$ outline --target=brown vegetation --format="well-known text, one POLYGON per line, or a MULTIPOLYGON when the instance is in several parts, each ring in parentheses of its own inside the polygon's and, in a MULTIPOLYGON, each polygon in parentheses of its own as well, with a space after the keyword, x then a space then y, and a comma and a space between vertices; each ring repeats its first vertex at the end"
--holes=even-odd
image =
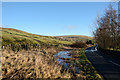
POLYGON ((83 48, 87 47, 86 43, 79 41, 80 42, 76 42, 71 45, 71 47, 79 48, 83 48))
POLYGON ((110 49, 113 48, 111 49, 116 50, 120 49, 120 41, 119 43, 120 35, 120 26, 118 24, 118 17, 117 10, 113 9, 111 5, 110 5, 108 9, 106 9, 104 16, 100 17, 98 17, 96 26, 96 30, 94 32, 95 39, 99 46, 100 47, 106 49, 110 49))
POLYGON ((50 49, 48 50, 33 49, 28 51, 22 50, 18 52, 15 52, 11 50, 3 49, 2 54, 2 74, 3 78, 11 79, 16 78, 16 79, 20 78, 18 79, 27 78, 60 78, 58 77, 63 78, 70 78, 71 76, 70 74, 66 72, 62 73, 61 72, 62 67, 59 65, 57 63, 54 59, 49 53, 50 51, 51 53, 55 52, 52 48, 51 52, 50 49))

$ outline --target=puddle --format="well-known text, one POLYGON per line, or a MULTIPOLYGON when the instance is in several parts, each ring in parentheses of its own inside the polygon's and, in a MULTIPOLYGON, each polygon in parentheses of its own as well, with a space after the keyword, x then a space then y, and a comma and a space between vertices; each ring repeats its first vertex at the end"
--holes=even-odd
POLYGON ((62 58, 71 58, 71 57, 68 53, 70 52, 68 51, 62 51, 58 53, 54 55, 54 56, 62 58))
POLYGON ((97 47, 93 47, 90 49, 86 49, 85 52, 96 52, 97 51, 97 47))
MULTIPOLYGON (((62 51, 54 55, 54 56, 57 60, 59 63, 60 64, 64 67, 63 68, 69 69, 70 63, 66 63, 63 59, 60 58, 67 58, 65 59, 70 58, 71 58, 70 54, 68 53, 71 51, 62 51)), ((79 74, 80 72, 78 71, 80 71, 78 67, 75 67, 76 73, 79 74)))

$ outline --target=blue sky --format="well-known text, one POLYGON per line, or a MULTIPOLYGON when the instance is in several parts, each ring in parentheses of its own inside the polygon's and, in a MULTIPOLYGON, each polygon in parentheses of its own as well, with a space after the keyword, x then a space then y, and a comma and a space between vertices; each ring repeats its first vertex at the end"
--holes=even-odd
MULTIPOLYGON (((31 33, 35 34, 51 36, 68 35, 81 35, 92 36, 92 27, 95 21, 98 14, 98 13, 102 15, 103 14, 105 9, 111 3, 107 2, 57 2, 59 3, 55 2, 3 2, 2 5, 2 25, 5 27, 13 28, 25 31, 31 33)), ((117 6, 115 3, 112 5, 116 7, 117 6)))

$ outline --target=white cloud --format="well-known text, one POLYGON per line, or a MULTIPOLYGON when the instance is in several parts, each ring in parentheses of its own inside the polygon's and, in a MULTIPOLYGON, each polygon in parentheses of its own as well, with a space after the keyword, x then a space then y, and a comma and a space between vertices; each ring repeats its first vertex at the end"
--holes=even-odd
POLYGON ((68 24, 67 29, 72 30, 76 28, 76 26, 70 25, 69 26, 68 24))

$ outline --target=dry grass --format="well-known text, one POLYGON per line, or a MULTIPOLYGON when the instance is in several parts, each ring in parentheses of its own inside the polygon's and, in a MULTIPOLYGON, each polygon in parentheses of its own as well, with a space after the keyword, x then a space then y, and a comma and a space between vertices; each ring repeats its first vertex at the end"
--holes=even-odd
MULTIPOLYGON (((62 67, 59 65, 57 63, 52 56, 47 53, 50 53, 50 50, 45 50, 35 49, 27 51, 23 50, 18 52, 15 52, 11 50, 3 49, 2 54, 2 74, 3 78, 17 78, 15 79, 20 78, 18 79, 27 78, 70 78, 71 76, 71 74, 67 72, 61 73, 62 67)), ((52 54, 52 51, 55 52, 53 49, 51 52, 52 54)))
POLYGON ((69 54, 70 54, 72 58, 68 59, 63 59, 66 63, 70 63, 69 69, 62 69, 65 68, 61 65, 57 63, 59 62, 53 57, 53 54, 57 53, 62 49, 57 49, 50 47, 52 48, 40 48, 42 49, 35 48, 31 49, 26 51, 27 50, 22 50, 17 52, 13 51, 12 50, 8 48, 8 49, 6 48, 2 50, 2 78, 5 79, 22 79, 35 78, 33 79, 40 78, 47 78, 45 79, 52 78, 59 78, 74 79, 83 80, 87 79, 96 80, 100 80, 102 79, 98 78, 98 74, 95 71, 90 64, 87 66, 84 64, 88 64, 87 60, 85 56, 82 54, 84 54, 83 50, 76 49, 71 51, 69 54), (79 68, 80 72, 79 75, 77 72, 76 74, 75 66, 79 68), (86 68, 90 68, 90 73, 85 72, 86 68), (85 60, 87 63, 84 63, 85 60), (80 56, 81 55, 83 56, 80 56))

